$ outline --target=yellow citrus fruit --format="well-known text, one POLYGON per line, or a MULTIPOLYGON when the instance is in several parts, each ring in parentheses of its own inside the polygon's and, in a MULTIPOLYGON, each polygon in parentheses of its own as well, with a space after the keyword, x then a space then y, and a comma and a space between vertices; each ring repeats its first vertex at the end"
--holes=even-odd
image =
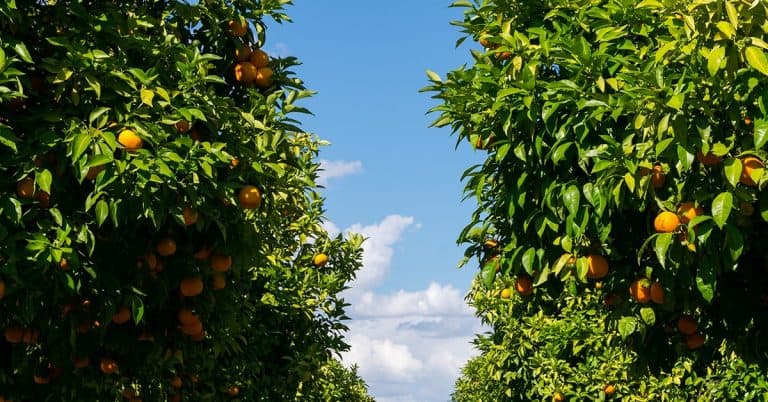
POLYGON ((710 152, 705 155, 700 149, 696 156, 697 160, 704 165, 710 166, 715 165, 720 163, 722 159, 721 157, 717 156, 710 152))
POLYGON ((35 194, 35 190, 34 179, 28 177, 20 181, 17 185, 16 191, 18 196, 25 199, 30 199, 34 198, 35 194))
POLYGON ((612 396, 615 392, 615 386, 611 384, 607 384, 604 388, 604 393, 608 396, 612 396))
POLYGON ((759 159, 753 156, 749 156, 741 158, 742 166, 742 171, 740 179, 741 183, 748 186, 756 186, 757 184, 754 180, 752 175, 755 170, 765 168, 764 163, 759 159))
POLYGON ((254 65, 249 62, 240 62, 235 65, 234 72, 235 79, 242 84, 247 85, 251 84, 255 81, 257 76, 258 70, 254 65))
POLYGON ((228 23, 228 27, 230 35, 237 37, 242 37, 246 35, 248 29, 248 25, 244 18, 241 17, 236 19, 230 20, 228 23))
POLYGON ((273 70, 268 67, 258 68, 254 81, 257 87, 264 89, 270 87, 274 81, 272 80, 273 74, 273 70))
POLYGON ((678 207, 677 211, 679 215, 680 220, 683 224, 687 224, 696 217, 704 214, 703 208, 699 207, 696 207, 694 202, 684 202, 678 207))
POLYGON ((238 197, 241 207, 245 209, 254 209, 260 207, 262 201, 262 197, 261 193, 257 187, 250 185, 246 185, 239 191, 238 197))
POLYGON ((244 45, 237 48, 236 47, 235 53, 235 57, 237 61, 242 62, 249 61, 252 53, 251 47, 244 45))
POLYGON ((182 213, 184 222, 186 226, 190 226, 195 224, 198 220, 199 216, 199 213, 191 208, 190 206, 186 206, 183 210, 182 213))
POLYGON ((328 257, 329 256, 324 253, 319 253, 313 257, 313 264, 317 267, 322 267, 326 265, 328 261, 328 257))
POLYGON ((658 214, 654 220, 654 227, 657 232, 662 233, 667 233, 674 232, 680 224, 680 219, 674 212, 664 211, 658 214))
POLYGON ((142 148, 143 144, 143 140, 132 130, 128 129, 124 129, 119 133, 118 138, 118 142, 122 145, 129 151, 134 151, 142 148))
POLYGON ((659 282, 654 282, 650 288, 650 296, 652 301, 657 304, 663 304, 665 301, 665 295, 664 290, 662 286, 659 282))
POLYGON ((515 290, 520 294, 524 296, 530 295, 533 290, 532 281, 530 277, 526 276, 518 276, 515 281, 515 290))
POLYGON ((630 287, 630 295, 636 302, 643 303, 648 303, 651 299, 651 295, 650 286, 647 279, 641 278, 643 279, 638 279, 633 282, 630 287))
POLYGON ((510 288, 506 288, 501 291, 500 296, 503 299, 509 299, 511 296, 511 290, 510 288))
POLYGON ((239 395, 240 389, 239 391, 239 387, 235 386, 232 386, 228 388, 227 392, 230 397, 234 397, 238 395, 239 395))
POLYGON ((652 171, 652 175, 651 180, 653 188, 659 188, 663 186, 665 182, 666 178, 661 165, 654 165, 652 171))
POLYGON ((553 397, 553 401, 556 402, 563 402, 565 399, 564 395, 562 393, 558 392, 556 392, 553 397))
POLYGON ((588 262, 588 266, 587 277, 591 279, 599 279, 603 278, 607 275, 609 270, 607 260, 603 256, 599 255, 587 255, 588 262))
POLYGON ((260 49, 256 49, 251 52, 249 59, 250 63, 254 65, 257 69, 269 66, 269 55, 260 49))

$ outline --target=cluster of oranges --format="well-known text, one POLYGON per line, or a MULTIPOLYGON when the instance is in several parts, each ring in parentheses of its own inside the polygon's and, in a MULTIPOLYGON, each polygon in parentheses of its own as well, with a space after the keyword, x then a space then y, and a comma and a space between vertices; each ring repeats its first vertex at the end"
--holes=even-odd
MULTIPOLYGON (((270 66, 270 59, 268 54, 259 48, 252 48, 246 44, 240 43, 235 52, 235 63, 233 67, 234 76, 237 82, 243 85, 248 86, 254 85, 262 90, 272 86, 274 73, 270 66)), ((230 35, 237 37, 241 37, 245 36, 248 30, 248 23, 243 18, 229 21, 228 25, 230 35)))

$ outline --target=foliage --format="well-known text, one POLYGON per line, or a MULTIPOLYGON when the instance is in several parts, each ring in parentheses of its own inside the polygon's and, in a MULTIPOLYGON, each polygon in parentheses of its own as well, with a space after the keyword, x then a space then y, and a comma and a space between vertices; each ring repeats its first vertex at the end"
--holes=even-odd
POLYGON ((252 81, 239 76, 233 69, 245 48, 261 48, 267 39, 264 18, 287 22, 283 9, 289 0, 176 2, 111 1, 8 1, 0 2, 0 289, 0 324, 6 339, 0 342, 0 397, 15 400, 119 401, 124 396, 154 400, 300 400, 303 383, 317 383, 338 352, 348 348, 343 339, 346 302, 339 295, 360 266, 362 237, 330 238, 322 227, 323 201, 317 190, 317 152, 324 143, 299 128, 295 115, 309 112, 295 102, 312 95, 290 69, 299 63, 295 57, 263 59, 252 81), (312 257, 321 252, 331 257, 327 265, 315 266, 312 257))
POLYGON ((342 365, 339 361, 334 359, 329 361, 326 365, 321 368, 314 382, 305 384, 302 390, 303 397, 300 401, 314 402, 337 401, 374 402, 374 399, 368 395, 367 386, 359 376, 356 365, 349 368, 342 365))
POLYGON ((596 397, 608 380, 618 382, 616 396, 645 398, 659 388, 671 400, 730 394, 744 400, 760 400, 765 382, 766 346, 766 251, 758 246, 768 230, 768 194, 763 170, 768 138, 768 46, 767 3, 758 1, 554 0, 531 2, 512 0, 459 0, 453 6, 466 8, 464 20, 456 22, 468 39, 478 40, 485 49, 472 51, 475 63, 450 72, 445 79, 429 71, 430 90, 438 100, 436 126, 450 126, 461 142, 488 153, 486 161, 465 171, 466 197, 476 199, 478 207, 458 241, 468 244, 465 263, 476 257, 481 267, 471 301, 494 332, 478 339, 486 364, 500 364, 500 371, 489 379, 511 387, 513 398, 596 397), (537 355, 517 342, 565 348, 567 329, 578 330, 579 337, 612 342, 590 352, 588 366, 554 361, 547 367, 528 362, 537 355), (519 278, 531 278, 534 286, 531 297, 518 292, 512 303, 528 304, 515 310, 497 296, 503 287, 519 287, 519 278), (541 319, 558 330, 548 334, 524 331, 527 319, 541 319), (607 300, 613 310, 607 315, 597 314, 587 301, 593 292, 607 300), (718 376, 755 378, 753 391, 715 380, 718 376), (584 313, 595 315, 590 325, 572 327, 584 313), (595 262, 600 255, 608 261, 607 277, 595 262), (493 289, 492 302, 480 295, 493 289))

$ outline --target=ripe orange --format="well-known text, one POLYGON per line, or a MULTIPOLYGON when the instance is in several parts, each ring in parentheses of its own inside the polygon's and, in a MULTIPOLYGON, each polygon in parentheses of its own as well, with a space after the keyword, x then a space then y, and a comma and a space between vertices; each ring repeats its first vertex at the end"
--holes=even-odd
POLYGON ((228 21, 228 27, 230 35, 237 37, 241 37, 246 35, 248 28, 248 23, 244 18, 240 17, 240 18, 228 21))
POLYGON ((533 291, 531 278, 527 276, 518 276, 515 281, 515 288, 517 292, 524 296, 530 295, 533 291))
POLYGON ((34 375, 33 378, 33 382, 38 385, 42 385, 47 384, 50 382, 50 378, 46 376, 38 375, 34 375))
POLYGON ((206 245, 204 245, 197 251, 193 254, 193 258, 200 260, 205 260, 209 258, 211 254, 212 250, 212 248, 206 245))
POLYGON ((5 329, 4 334, 6 341, 13 344, 20 343, 23 337, 24 331, 21 327, 9 327, 5 329))
POLYGON ((665 175, 662 166, 657 164, 653 166, 652 173, 651 181, 654 188, 659 188, 663 186, 665 182, 665 175))
POLYGON ((4 281, 5 280, 0 279, 0 300, 4 298, 6 290, 6 285, 4 281))
POLYGON ((192 341, 199 342, 204 340, 206 334, 204 330, 203 330, 198 333, 194 334, 191 335, 190 338, 192 341))
POLYGON ((220 290, 225 288, 226 286, 226 276, 220 273, 217 273, 212 276, 211 283, 211 285, 214 290, 220 290))
POLYGON ((642 278, 634 281, 631 285, 629 291, 631 296, 634 301, 641 303, 648 303, 651 299, 651 295, 650 286, 647 279, 642 278))
POLYGON ((39 203, 42 208, 48 208, 50 204, 50 194, 46 192, 41 190, 35 194, 35 200, 39 203))
POLYGON ((136 395, 136 393, 134 389, 132 388, 126 388, 121 392, 122 396, 126 399, 130 399, 135 397, 136 395))
POLYGON ((502 61, 504 60, 508 60, 511 56, 512 54, 509 52, 501 52, 495 54, 495 58, 502 61))
POLYGON ((149 269, 152 271, 156 270, 158 266, 158 261, 156 256, 154 253, 150 252, 145 256, 145 260, 149 269))
POLYGON ((236 80, 242 84, 248 85, 254 82, 257 76, 258 70, 254 65, 249 62, 238 62, 234 68, 234 75, 236 80))
POLYGON ((182 280, 180 285, 180 289, 183 296, 187 297, 191 297, 196 296, 202 293, 204 286, 203 281, 198 277, 192 277, 182 280))
POLYGON ((175 389, 179 389, 182 387, 183 383, 183 382, 181 378, 182 377, 176 376, 171 380, 170 385, 175 389))
POLYGON ((594 279, 600 279, 606 276, 609 270, 607 260, 603 256, 599 255, 587 255, 588 263, 588 267, 587 278, 594 279))
POLYGON ((499 242, 494 239, 486 239, 483 244, 484 248, 489 249, 494 249, 498 248, 499 244, 497 243, 499 242))
POLYGON ((232 386, 228 388, 227 392, 230 397, 234 397, 238 395, 239 395, 239 387, 235 386, 232 386))
POLYGON ((168 402, 181 402, 181 395, 179 394, 168 395, 168 402))
POLYGON ((118 136, 118 142, 122 145, 129 151, 134 151, 140 149, 143 145, 143 141, 133 130, 127 129, 123 129, 118 136))
POLYGON ((679 217, 674 212, 664 211, 658 214, 654 220, 654 227, 657 232, 662 233, 668 233, 673 232, 677 229, 681 222, 679 217))
POLYGON ((565 399, 564 395, 562 393, 558 392, 556 392, 553 397, 553 401, 556 402, 563 402, 565 399))
POLYGON ((78 357, 80 358, 76 358, 73 362, 74 367, 78 369, 86 368, 90 365, 90 361, 88 357, 78 357))
POLYGON ((258 69, 269 66, 269 58, 268 54, 260 49, 256 49, 252 51, 249 59, 251 64, 252 64, 258 69))
POLYGON ((615 392, 615 386, 611 384, 607 384, 604 388, 604 392, 606 395, 607 396, 612 396, 615 392))
POLYGON ((180 133, 185 133, 190 129, 190 125, 189 121, 188 121, 184 119, 178 121, 175 125, 176 130, 180 133))
POLYGON ((245 209, 254 209, 260 207, 262 201, 262 197, 261 193, 257 187, 250 185, 245 185, 240 191, 238 197, 241 207, 245 209))
POLYGON ((323 253, 319 253, 313 257, 313 265, 317 267, 324 267, 327 263, 329 259, 327 254, 323 253))
POLYGON ((740 179, 741 183, 748 186, 756 186, 757 184, 754 180, 752 175, 755 170, 764 168, 765 166, 763 162, 756 157, 752 156, 748 156, 741 159, 742 165, 742 171, 740 179))
POLYGON ((164 238, 159 241, 156 246, 156 250, 159 255, 165 257, 173 255, 176 251, 177 247, 174 240, 170 238, 164 238))
POLYGON ((242 62, 249 61, 252 53, 252 51, 250 47, 246 45, 243 45, 235 49, 235 57, 237 61, 242 62))
POLYGON ((194 322, 200 322, 199 316, 192 311, 188 309, 183 308, 178 311, 178 319, 181 324, 190 324, 194 322))
POLYGON ((506 288, 501 291, 500 296, 503 299, 509 299, 511 296, 511 290, 510 288, 506 288))
POLYGON ((258 68, 254 81, 257 87, 265 89, 271 86, 273 82, 272 78, 274 73, 272 69, 268 67, 258 68))
POLYGON ((94 180, 98 177, 99 173, 105 169, 105 165, 101 165, 97 166, 90 167, 86 175, 86 179, 90 180, 94 180))
POLYGON ((213 254, 210 258, 209 262, 212 269, 217 272, 224 272, 228 271, 231 267, 232 263, 232 257, 227 255, 219 254, 213 254))
POLYGON ((118 365, 116 361, 110 358, 102 358, 99 366, 101 371, 105 374, 112 374, 118 371, 118 365))
POLYGON ((705 338, 701 335, 697 333, 694 333, 686 336, 686 345, 689 350, 694 350, 699 348, 703 346, 705 342, 705 338))
POLYGON ((18 182, 16 190, 18 196, 24 199, 30 199, 34 198, 35 194, 35 190, 34 179, 28 177, 18 182))
POLYGON ((190 226, 195 224, 198 220, 199 218, 199 214, 198 212, 193 210, 190 206, 186 206, 183 210, 182 213, 184 222, 186 226, 190 226))
POLYGON ((688 315, 682 315, 678 320, 677 325, 679 332, 685 335, 691 335, 695 333, 698 329, 698 325, 695 319, 688 315))
POLYGON ((657 304, 663 304, 665 301, 665 295, 664 290, 662 286, 659 282, 654 282, 650 288, 650 296, 652 301, 657 304))
POLYGON ((710 152, 705 155, 700 149, 696 156, 697 160, 704 165, 710 166, 719 164, 721 162, 722 158, 713 154, 710 152))
POLYGON ((610 294, 606 296, 604 300, 604 304, 606 307, 610 307, 615 305, 621 302, 622 301, 621 297, 615 294, 610 294))
POLYGON ((37 344, 39 335, 39 331, 30 329, 25 329, 23 330, 22 341, 25 343, 30 345, 37 344))
POLYGON ((119 325, 126 323, 131 319, 131 314, 130 310, 126 307, 121 307, 118 311, 118 312, 113 315, 112 320, 115 323, 119 325))
POLYGON ((181 331, 186 335, 193 335, 201 333, 203 330, 203 325, 201 321, 195 321, 187 324, 183 324, 181 327, 181 331))
POLYGON ((677 210, 680 220, 683 224, 687 224, 696 217, 704 214, 703 208, 699 207, 696 207, 694 202, 685 202, 679 205, 677 210))

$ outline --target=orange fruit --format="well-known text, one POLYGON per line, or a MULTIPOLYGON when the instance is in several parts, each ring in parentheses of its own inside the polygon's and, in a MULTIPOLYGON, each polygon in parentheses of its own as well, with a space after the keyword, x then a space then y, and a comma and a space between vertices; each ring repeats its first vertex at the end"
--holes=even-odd
POLYGON ((662 233, 668 233, 673 232, 677 229, 681 222, 679 217, 674 212, 664 211, 658 214, 654 220, 654 227, 657 232, 662 233))
POLYGON ((186 206, 183 210, 182 213, 184 222, 186 226, 190 226, 195 224, 198 220, 199 218, 199 214, 198 212, 193 210, 190 206, 186 206))
POLYGON ((248 85, 254 82, 257 76, 258 70, 254 65, 249 62, 238 62, 234 68, 234 75, 236 80, 242 84, 248 85))
POLYGON ((683 315, 678 319, 677 326, 679 332, 685 335, 691 335, 695 333, 698 329, 698 325, 695 319, 688 315, 683 315))
POLYGON ((269 58, 268 54, 260 49, 256 49, 252 51, 252 52, 249 58, 251 64, 252 64, 258 69, 269 66, 269 58))
POLYGON ((742 166, 742 171, 740 179, 741 183, 748 186, 755 186, 758 184, 753 180, 752 174, 754 170, 761 169, 765 167, 764 163, 759 159, 753 156, 749 156, 741 158, 742 166))
POLYGON ((705 155, 700 149, 696 155, 697 160, 704 165, 710 166, 719 164, 721 162, 722 158, 713 154, 710 152, 705 155))
POLYGON ((750 125, 752 124, 752 120, 750 116, 746 116, 745 115, 744 120, 745 125, 750 125))
POLYGON ((183 383, 181 377, 177 376, 175 376, 171 381, 170 383, 171 387, 175 389, 179 389, 182 387, 183 383))
POLYGON ((258 188, 254 186, 250 185, 245 185, 240 191, 238 197, 241 207, 245 209, 254 209, 260 207, 262 200, 262 195, 258 188))
POLYGON ((755 209, 753 204, 751 203, 745 202, 741 202, 740 205, 740 210, 743 216, 752 216, 754 213, 755 209))
POLYGON ((173 255, 176 251, 177 247, 175 241, 169 238, 164 238, 159 241, 156 246, 156 250, 159 255, 165 257, 173 255))
POLYGON ((118 142, 122 145, 129 151, 134 151, 140 149, 143 145, 143 141, 133 130, 127 129, 123 129, 118 136, 118 142))
POLYGON ((91 180, 95 180, 99 174, 99 173, 105 169, 105 165, 101 165, 97 166, 90 167, 86 175, 86 179, 91 180))
POLYGON ((76 358, 73 362, 74 367, 78 369, 86 368, 90 365, 90 361, 88 357, 79 357, 81 358, 76 358))
POLYGON ((19 343, 23 340, 24 329, 17 327, 9 327, 5 329, 4 334, 6 341, 13 344, 19 343))
POLYGON ((239 395, 239 387, 235 386, 232 386, 228 388, 227 393, 230 397, 234 397, 238 395, 239 395))
POLYGON ((199 342, 204 340, 206 334, 204 330, 198 333, 190 335, 190 338, 192 341, 199 342))
POLYGON ((509 52, 501 52, 495 54, 495 58, 498 60, 507 60, 511 57, 511 53, 509 52))
POLYGON ((257 68, 257 72, 255 76, 254 81, 257 87, 264 89, 271 86, 273 82, 272 78, 274 73, 272 69, 268 67, 257 68))
POLYGON ((203 281, 198 277, 192 277, 182 280, 180 285, 180 289, 183 296, 187 297, 191 297, 196 296, 202 293, 204 286, 203 281))
POLYGON ((230 20, 228 23, 228 27, 230 35, 237 37, 241 37, 246 35, 248 29, 248 25, 244 18, 240 17, 241 18, 230 20))
POLYGON ((630 287, 630 294, 633 300, 640 303, 648 303, 651 299, 651 293, 649 284, 647 279, 641 278, 643 279, 638 279, 633 282, 630 287))
POLYGON ((35 194, 35 190, 34 179, 28 177, 18 182, 16 190, 18 196, 24 199, 30 199, 34 198, 35 194))
POLYGON ((191 139, 192 139, 195 141, 200 141, 202 138, 202 134, 198 129, 194 128, 192 128, 189 135, 191 139))
POLYGON ((212 248, 204 245, 197 251, 193 254, 193 258, 200 260, 205 260, 209 258, 211 254, 212 250, 212 248))
POLYGON ((126 307, 121 307, 118 311, 118 312, 113 315, 112 320, 115 323, 119 325, 126 323, 131 319, 131 314, 130 310, 126 307))
POLYGON ((239 164, 239 160, 236 157, 232 159, 230 163, 230 168, 232 169, 236 168, 239 164))
POLYGON ((220 290, 225 288, 226 286, 226 279, 225 275, 218 273, 217 273, 212 276, 211 285, 214 290, 220 290))
POLYGON ((679 205, 677 210, 680 220, 683 224, 687 224, 696 217, 704 214, 703 208, 699 207, 696 207, 694 202, 685 202, 679 205))
POLYGON ((511 296, 511 290, 510 288, 506 288, 501 291, 500 296, 503 299, 509 299, 511 296))
POLYGON ((102 358, 99 366, 101 371, 105 374, 112 374, 118 371, 118 365, 116 361, 110 358, 102 358))
POLYGON ((136 393, 134 389, 132 388, 126 388, 121 392, 122 396, 126 399, 134 398, 136 395, 136 393))
POLYGON ((664 290, 662 286, 659 282, 654 282, 650 288, 650 296, 652 301, 657 304, 663 304, 665 301, 665 295, 664 290))
POLYGON ((686 336, 686 345, 689 350, 694 350, 699 348, 703 346, 705 342, 705 338, 701 335, 697 333, 694 333, 686 336))
POLYGON ((592 279, 600 279, 606 276, 609 270, 607 260, 603 256, 599 255, 587 255, 588 263, 588 267, 587 278, 592 279))
POLYGON ((323 253, 317 253, 313 258, 313 265, 317 267, 324 267, 327 263, 329 259, 327 254, 323 253))
POLYGON ((203 330, 203 325, 201 321, 197 321, 186 324, 181 325, 181 331, 186 335, 193 335, 201 333, 203 330))
POLYGON ((497 243, 499 242, 494 239, 488 239, 484 241, 483 246, 487 249, 494 249, 498 248, 499 244, 497 243))
POLYGON ((200 321, 199 316, 192 311, 188 309, 183 308, 178 311, 178 319, 181 324, 189 324, 200 321))
POLYGON ((181 395, 179 394, 168 395, 168 402, 181 402, 181 395))
POLYGON ((242 62, 249 61, 252 53, 251 47, 244 45, 241 46, 235 49, 235 57, 237 61, 242 62))
POLYGON ((611 384, 607 384, 604 388, 604 393, 608 396, 612 396, 615 392, 615 386, 611 384))
POLYGON ((615 294, 610 294, 606 296, 604 300, 604 304, 606 307, 610 307, 615 305, 621 302, 622 301, 620 297, 621 296, 619 296, 615 294))
POLYGON ((39 203, 42 208, 48 208, 50 204, 50 194, 46 192, 41 190, 35 194, 35 200, 39 203))
POLYGON ((654 188, 659 188, 663 186, 665 182, 665 175, 662 166, 657 164, 653 166, 652 173, 651 181, 654 188))
POLYGON ((187 120, 183 119, 175 123, 175 125, 174 125, 176 129, 179 133, 186 133, 190 128, 190 124, 187 120))
POLYGON ((518 276, 515 281, 515 288, 517 292, 524 296, 530 295, 533 291, 532 284, 532 280, 527 276, 518 276))
POLYGON ((562 393, 558 392, 556 392, 553 397, 553 401, 556 402, 563 402, 565 399, 564 395, 562 393))
POLYGON ((22 339, 24 343, 32 345, 33 344, 37 344, 39 335, 39 331, 30 329, 24 329, 23 332, 22 339))
POLYGON ((232 263, 232 257, 227 255, 219 254, 215 254, 210 257, 209 263, 212 269, 217 272, 224 272, 228 271, 231 267, 232 263))
POLYGON ((154 253, 150 252, 145 256, 145 260, 149 269, 153 271, 157 269, 158 265, 158 261, 156 256, 154 253))
POLYGON ((34 375, 33 378, 33 382, 38 385, 42 385, 47 384, 50 382, 50 378, 46 376, 36 375, 34 375))
POLYGON ((4 298, 6 290, 6 285, 4 281, 5 280, 0 279, 0 300, 4 298))

